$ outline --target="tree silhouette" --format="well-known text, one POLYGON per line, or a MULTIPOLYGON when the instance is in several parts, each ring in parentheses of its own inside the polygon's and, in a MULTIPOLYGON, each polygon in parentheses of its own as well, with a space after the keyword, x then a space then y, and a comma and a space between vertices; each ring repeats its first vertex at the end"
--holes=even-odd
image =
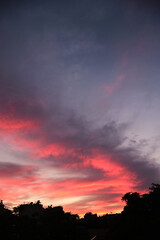
POLYGON ((43 206, 40 202, 40 200, 39 200, 35 203, 31 202, 27 204, 21 204, 13 209, 14 213, 19 216, 24 216, 35 217, 40 215, 41 213, 42 215, 43 210, 43 206))
POLYGON ((13 211, 9 210, 5 205, 1 199, 0 204, 0 235, 1 239, 14 240, 34 240, 43 240, 41 239, 50 240, 52 239, 57 240, 87 240, 92 238, 96 235, 95 240, 115 240, 119 239, 140 240, 152 239, 157 238, 159 233, 160 211, 160 185, 153 183, 149 189, 148 193, 142 194, 135 192, 127 192, 121 199, 126 203, 121 214, 107 214, 103 216, 98 216, 89 212, 85 214, 83 218, 79 219, 78 215, 64 212, 63 207, 59 206, 54 207, 51 205, 46 208, 44 208, 40 201, 23 204, 14 207, 13 211))

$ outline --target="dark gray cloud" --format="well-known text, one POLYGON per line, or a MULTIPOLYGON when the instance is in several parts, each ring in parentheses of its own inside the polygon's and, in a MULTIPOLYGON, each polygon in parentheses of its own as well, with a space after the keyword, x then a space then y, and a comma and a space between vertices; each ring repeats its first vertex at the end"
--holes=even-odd
POLYGON ((35 174, 37 170, 38 169, 34 166, 27 165, 23 165, 7 162, 0 162, 0 177, 3 178, 3 177, 8 178, 18 178, 16 177, 21 178, 27 178, 35 176, 35 174))
MULTIPOLYGON (((154 163, 154 159, 144 155, 143 154, 136 145, 136 147, 122 147, 126 139, 123 134, 123 130, 125 127, 116 125, 116 123, 110 123, 100 129, 94 131, 80 132, 78 131, 73 135, 61 136, 60 143, 65 146, 69 149, 73 149, 71 154, 66 153, 57 157, 51 154, 48 158, 44 158, 47 164, 58 167, 67 167, 73 169, 77 172, 77 165, 79 170, 82 174, 86 174, 86 180, 90 181, 107 179, 107 173, 99 169, 96 169, 90 166, 91 167, 86 168, 83 166, 83 162, 87 161, 87 158, 93 158, 95 154, 93 150, 98 149, 99 153, 103 154, 107 156, 110 155, 113 162, 118 164, 123 167, 131 173, 135 174, 137 181, 137 187, 141 188, 145 188, 150 185, 151 182, 159 182, 159 165, 154 163)), ((51 136, 55 132, 50 132, 51 136)), ((50 135, 48 139, 51 139, 50 135)), ((109 178, 112 179, 111 175, 109 178)), ((52 143, 52 141, 49 142, 52 143)))

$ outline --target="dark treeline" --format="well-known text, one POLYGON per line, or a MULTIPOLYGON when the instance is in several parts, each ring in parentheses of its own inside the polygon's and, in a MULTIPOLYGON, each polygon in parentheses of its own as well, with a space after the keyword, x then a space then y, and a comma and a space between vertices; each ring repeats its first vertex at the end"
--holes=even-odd
POLYGON ((152 184, 152 185, 147 194, 140 195, 138 192, 130 193, 132 192, 127 193, 122 197, 122 201, 125 201, 125 206, 121 214, 108 214, 98 217, 97 214, 87 213, 80 219, 78 215, 63 211, 63 207, 59 206, 55 207, 49 206, 44 209, 40 201, 34 203, 22 204, 16 207, 11 212, 3 203, 3 201, 0 202, 0 239, 11 240, 45 240, 89 240, 96 236, 95 240, 109 240, 128 239, 133 240, 153 239, 159 237, 160 215, 160 184, 152 184))

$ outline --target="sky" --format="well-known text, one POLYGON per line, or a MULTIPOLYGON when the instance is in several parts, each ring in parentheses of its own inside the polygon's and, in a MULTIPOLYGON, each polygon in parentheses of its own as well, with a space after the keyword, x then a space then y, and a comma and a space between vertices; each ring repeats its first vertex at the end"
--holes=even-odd
POLYGON ((160 5, 159 1, 143 0, 98 0, 55 0, 13 1, 7 0, 1 2, 0 11, 0 142, 0 197, 6 205, 11 207, 22 203, 40 200, 44 206, 53 205, 53 206, 62 205, 65 211, 70 211, 82 215, 87 212, 91 212, 100 214, 121 212, 124 204, 121 199, 126 192, 146 192, 152 182, 160 183, 160 152, 159 148, 160 136, 160 93, 160 5))

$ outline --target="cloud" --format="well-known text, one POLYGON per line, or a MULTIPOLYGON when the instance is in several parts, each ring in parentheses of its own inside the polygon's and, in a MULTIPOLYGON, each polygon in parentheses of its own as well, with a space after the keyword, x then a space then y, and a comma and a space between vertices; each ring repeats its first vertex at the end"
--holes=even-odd
MULTIPOLYGON (((34 94, 34 89, 30 84, 14 79, 15 84, 10 85, 11 80, 7 82, 1 80, 1 87, 4 91, 0 96, 0 103, 3 107, 0 112, 1 118, 0 131, 1 137, 8 136, 8 141, 16 147, 28 151, 28 157, 36 161, 33 166, 27 165, 15 164, 8 162, 0 162, 0 173, 3 187, 11 185, 8 196, 3 191, 1 195, 11 200, 16 199, 11 197, 11 193, 16 185, 17 198, 22 199, 27 193, 28 188, 33 196, 41 197, 46 199, 60 198, 85 197, 85 205, 93 211, 92 204, 99 204, 97 210, 101 212, 110 208, 113 210, 114 206, 106 208, 112 203, 122 206, 118 198, 126 192, 131 190, 144 189, 152 182, 157 182, 159 179, 159 168, 153 165, 151 159, 142 155, 134 146, 128 147, 123 146, 126 138, 123 133, 127 126, 125 125, 119 125, 114 122, 108 123, 104 126, 98 129, 93 129, 88 122, 74 114, 70 111, 62 108, 60 103, 55 106, 45 104, 45 100, 39 101, 40 97, 34 94), (68 175, 67 179, 62 175, 59 179, 49 176, 47 179, 47 175, 43 178, 43 168, 46 173, 48 169, 57 169, 65 171, 68 175), (107 192, 108 187, 113 188, 118 185, 118 190, 112 192, 107 192), (23 190, 23 185, 26 185, 26 191, 23 190), (54 188, 54 194, 52 193, 54 188)), ((80 204, 82 202, 76 202, 76 207, 80 204)), ((66 207, 68 206, 66 199, 66 207)))
POLYGON ((105 88, 108 94, 109 95, 113 93, 113 92, 117 90, 117 88, 119 88, 123 80, 124 81, 126 77, 126 75, 124 74, 119 74, 121 75, 117 76, 116 80, 113 82, 114 83, 110 85, 106 84, 105 88))
MULTIPOLYGON (((42 10, 44 5, 34 6, 35 15, 30 11, 30 3, 27 8, 21 6, 15 12, 20 12, 15 19, 15 13, 7 20, 8 13, 3 14, 3 24, 5 48, 1 46, 2 52, 6 52, 6 58, 1 55, 0 60, 3 64, 3 69, 1 66, 0 83, 0 137, 10 144, 14 149, 11 154, 20 151, 20 157, 17 157, 17 163, 11 163, 9 159, 0 163, 1 187, 1 196, 10 201, 23 200, 29 191, 31 197, 42 197, 46 202, 62 198, 72 198, 81 199, 69 205, 66 200, 67 207, 91 210, 97 205, 97 211, 103 212, 109 209, 116 210, 122 208, 122 203, 118 199, 127 191, 145 190, 152 182, 159 182, 159 165, 152 159, 141 152, 138 147, 126 145, 125 131, 128 124, 120 124, 116 121, 112 122, 105 121, 102 127, 96 127, 82 116, 84 113, 68 109, 65 104, 66 99, 62 93, 62 87, 65 93, 69 87, 73 88, 70 97, 74 105, 76 94, 73 86, 77 85, 76 76, 71 83, 68 69, 74 69, 73 65, 83 69, 89 68, 92 74, 87 75, 82 79, 77 88, 84 84, 84 89, 88 89, 94 82, 94 78, 82 84, 96 72, 100 72, 105 65, 109 69, 116 57, 117 48, 115 39, 119 39, 119 44, 124 43, 123 52, 120 59, 120 71, 116 70, 114 83, 104 86, 109 95, 117 90, 128 75, 128 72, 124 73, 131 57, 128 50, 136 41, 133 35, 138 35, 141 30, 135 28, 134 33, 130 34, 134 26, 133 21, 127 23, 123 8, 114 8, 115 3, 104 5, 105 1, 101 1, 97 12, 96 4, 89 1, 81 6, 81 11, 74 5, 75 11, 71 12, 69 4, 65 5, 67 8, 62 9, 57 0, 56 8, 42 10), (11 20, 16 26, 13 31, 10 26, 11 20), (24 151, 24 165, 20 162, 24 151), (60 173, 59 177, 54 175, 55 170, 60 173), (104 53, 99 55, 96 52, 97 50, 104 53), (93 13, 88 14, 88 8, 93 13), (62 17, 58 17, 58 10, 62 17), (13 36, 11 43, 9 36, 13 36), (16 22, 21 22, 17 27, 16 22), (30 23, 35 23, 32 28, 30 23), (19 34, 23 28, 23 34, 19 34), (126 49, 126 41, 129 42, 126 49), (128 41, 131 37, 133 41, 128 41)), ((88 90, 85 96, 83 102, 87 104, 88 90)), ((142 28, 143 22, 139 27, 142 28)))
POLYGON ((31 166, 15 164, 8 162, 0 162, 0 178, 13 178, 17 177, 20 178, 28 178, 32 176, 36 176, 35 175, 37 168, 35 166, 31 166))

